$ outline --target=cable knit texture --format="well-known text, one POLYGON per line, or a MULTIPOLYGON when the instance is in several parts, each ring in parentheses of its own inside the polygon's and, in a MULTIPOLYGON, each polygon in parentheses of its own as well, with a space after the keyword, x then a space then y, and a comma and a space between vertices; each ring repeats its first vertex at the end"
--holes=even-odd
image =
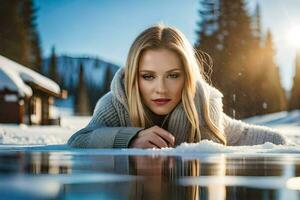
MULTIPOLYGON (((138 132, 146 127, 131 127, 128 111, 128 105, 123 82, 124 80, 124 69, 120 68, 113 78, 111 86, 111 91, 102 97, 97 103, 91 121, 87 126, 76 133, 69 139, 68 144, 73 147, 90 148, 127 148, 130 142, 138 132)), ((272 129, 266 127, 247 124, 239 120, 232 119, 223 112, 222 93, 215 88, 204 82, 203 83, 197 82, 197 90, 195 98, 195 103, 199 116, 201 139, 209 139, 218 142, 206 125, 202 113, 203 92, 198 84, 204 84, 206 92, 209 96, 210 112, 211 119, 218 128, 225 134, 228 145, 249 145, 262 144, 266 142, 270 142, 276 144, 286 144, 286 139, 278 132, 272 129)), ((187 141, 187 137, 190 127, 187 117, 184 111, 182 103, 179 103, 172 112, 169 118, 167 130, 175 136, 176 146, 187 141)))

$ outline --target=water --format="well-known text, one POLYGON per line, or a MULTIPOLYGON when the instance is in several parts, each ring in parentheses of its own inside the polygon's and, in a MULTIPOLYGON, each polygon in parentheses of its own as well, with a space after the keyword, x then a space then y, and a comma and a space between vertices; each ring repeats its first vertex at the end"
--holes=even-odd
POLYGON ((127 155, 121 150, 39 150, 34 148, 30 150, 0 150, 0 199, 132 199, 252 199, 300 199, 300 154, 259 154, 253 155, 213 154, 172 156, 151 154, 145 155, 127 155))

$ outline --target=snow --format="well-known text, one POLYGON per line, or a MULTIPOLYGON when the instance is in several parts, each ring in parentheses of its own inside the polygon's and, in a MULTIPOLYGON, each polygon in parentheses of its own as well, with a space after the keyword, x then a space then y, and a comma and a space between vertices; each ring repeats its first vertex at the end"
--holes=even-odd
POLYGON ((8 88, 10 90, 18 92, 19 95, 23 97, 26 96, 30 97, 32 94, 32 90, 27 84, 26 86, 26 82, 32 82, 44 88, 57 94, 60 94, 60 88, 58 84, 46 77, 34 71, 19 64, 0 55, 0 89, 8 88))
POLYGON ((300 110, 295 110, 288 112, 289 111, 284 111, 270 114, 262 116, 257 116, 246 119, 244 121, 249 123, 253 123, 259 125, 266 125, 275 126, 285 124, 287 124, 292 125, 290 124, 300 125, 300 110))
POLYGON ((21 145, 40 145, 61 144, 65 144, 69 137, 78 130, 88 124, 90 117, 82 117, 68 116, 66 117, 62 117, 61 126, 28 126, 23 124, 19 125, 0 124, 0 144, 21 145))
MULTIPOLYGON (((120 150, 106 149, 84 149, 92 153, 119 154, 142 154, 177 155, 195 155, 214 154, 221 153, 225 154, 238 155, 266 154, 300 153, 300 110, 295 110, 290 112, 284 112, 271 114, 263 116, 258 116, 243 120, 249 123, 260 125, 267 125, 278 130, 295 144, 283 145, 275 145, 268 142, 262 145, 248 146, 226 146, 212 142, 213 141, 203 140, 198 143, 188 144, 189 143, 184 143, 175 148, 153 149, 149 149, 145 150, 141 149, 124 149, 120 150)), ((0 124, 0 150, 15 150, 19 149, 46 150, 71 150, 80 153, 81 150, 68 147, 66 143, 69 137, 78 130, 87 125, 90 119, 90 116, 84 117, 79 117, 64 115, 62 115, 62 126, 36 126, 0 124)))
POLYGON ((7 67, 3 67, 2 63, 0 66, 0 89, 2 90, 6 88, 12 91, 16 91, 18 92, 20 96, 30 96, 32 95, 32 91, 30 87, 25 84, 19 76, 7 67))

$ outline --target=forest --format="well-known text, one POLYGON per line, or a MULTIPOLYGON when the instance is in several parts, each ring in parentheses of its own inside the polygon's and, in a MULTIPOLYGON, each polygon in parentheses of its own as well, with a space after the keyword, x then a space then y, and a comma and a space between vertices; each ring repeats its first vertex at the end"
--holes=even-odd
MULTIPOLYGON (((281 85, 279 67, 275 62, 276 50, 274 46, 271 29, 266 32, 262 32, 260 7, 257 5, 254 13, 250 13, 245 0, 200 0, 198 13, 199 18, 195 32, 198 38, 194 46, 196 55, 202 65, 204 71, 209 82, 223 92, 224 111, 230 116, 239 119, 287 110, 300 109, 300 55, 296 55, 295 66, 295 73, 291 91, 285 91, 281 85)), ((90 72, 84 76, 85 66, 84 62, 77 62, 72 71, 77 76, 76 83, 69 85, 64 82, 64 71, 57 61, 57 57, 54 46, 51 54, 46 59, 42 57, 41 41, 36 23, 37 15, 37 9, 32 0, 12 0, 1 2, 0 13, 0 23, 1 27, 0 36, 0 54, 47 76, 69 91, 70 96, 74 98, 74 114, 91 114, 98 99, 109 90, 109 85, 116 70, 108 67, 101 73, 107 73, 106 78, 98 86, 88 81, 90 72), (95 90, 99 91, 95 95, 95 90)), ((94 63, 102 62, 95 58, 94 63)))

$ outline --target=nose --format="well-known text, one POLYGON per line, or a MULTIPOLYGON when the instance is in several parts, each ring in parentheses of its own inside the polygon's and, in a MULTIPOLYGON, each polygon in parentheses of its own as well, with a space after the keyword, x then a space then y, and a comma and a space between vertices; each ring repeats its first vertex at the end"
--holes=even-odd
POLYGON ((157 80, 157 83, 155 88, 156 92, 156 93, 161 94, 167 93, 166 92, 167 88, 166 90, 166 84, 163 78, 161 78, 157 80))

